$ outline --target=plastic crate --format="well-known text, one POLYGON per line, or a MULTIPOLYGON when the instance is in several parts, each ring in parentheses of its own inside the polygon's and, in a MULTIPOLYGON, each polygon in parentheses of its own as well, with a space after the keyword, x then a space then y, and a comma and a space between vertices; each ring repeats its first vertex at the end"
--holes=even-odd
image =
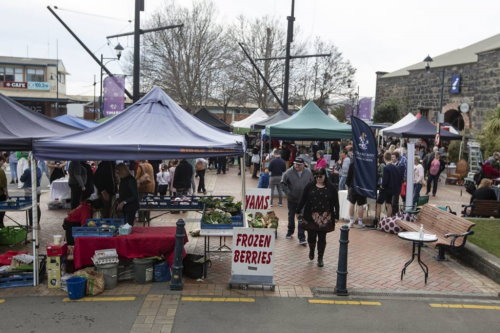
MULTIPOLYGON (((19 272, 13 271, 15 272, 8 272, 0 273, 0 289, 7 288, 18 287, 33 286, 33 271, 19 272)), ((41 255, 39 258, 40 267, 39 270, 39 282, 42 282, 44 278, 46 270, 46 256, 41 255)))
POLYGON ((231 217, 231 223, 225 224, 212 224, 206 223, 203 221, 203 217, 202 216, 201 223, 201 229, 232 229, 235 227, 243 227, 243 216, 241 213, 240 215, 236 215, 231 217))
POLYGON ((29 205, 32 203, 32 198, 28 196, 11 196, 8 201, 0 201, 0 209, 19 209, 29 205))
POLYGON ((84 237, 113 237, 118 230, 118 229, 111 228, 95 227, 74 227, 73 226, 72 231, 73 238, 84 237))
POLYGON ((112 225, 118 228, 122 225, 125 224, 125 220, 122 218, 95 218, 93 219, 88 219, 86 220, 86 224, 87 226, 89 222, 92 221, 96 223, 95 227, 100 227, 103 225, 112 225))
POLYGON ((19 243, 25 240, 27 236, 27 230, 25 227, 17 226, 7 226, 9 227, 1 228, 0 231, 0 245, 14 245, 19 243))

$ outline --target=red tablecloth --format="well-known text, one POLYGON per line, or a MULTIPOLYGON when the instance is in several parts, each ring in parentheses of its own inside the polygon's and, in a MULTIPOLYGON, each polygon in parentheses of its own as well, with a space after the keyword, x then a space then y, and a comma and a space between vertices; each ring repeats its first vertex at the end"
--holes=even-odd
MULTIPOLYGON (((77 270, 84 266, 93 265, 91 258, 94 254, 96 250, 108 249, 115 248, 119 256, 127 258, 136 258, 165 255, 170 265, 172 265, 174 256, 176 227, 133 227, 132 233, 129 235, 110 237, 79 237, 75 239, 74 256, 74 265, 77 270)), ((185 244, 188 240, 186 236, 185 244)))

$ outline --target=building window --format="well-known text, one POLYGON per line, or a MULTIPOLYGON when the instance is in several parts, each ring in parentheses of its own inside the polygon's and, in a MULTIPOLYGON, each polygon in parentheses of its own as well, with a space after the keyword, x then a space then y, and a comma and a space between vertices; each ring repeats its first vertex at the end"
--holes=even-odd
POLYGON ((4 81, 5 75, 5 69, 2 67, 0 67, 0 81, 4 81))
POLYGON ((41 69, 28 68, 26 72, 27 81, 34 82, 45 82, 45 78, 44 71, 45 70, 41 69))
POLYGON ((10 67, 6 67, 5 70, 4 81, 14 81, 14 68, 10 67))
POLYGON ((65 75, 60 73, 58 75, 58 79, 59 83, 64 84, 65 82, 65 75))
POLYGON ((15 80, 14 81, 20 82, 24 81, 23 72, 23 68, 19 67, 15 67, 15 71, 14 76, 15 80))

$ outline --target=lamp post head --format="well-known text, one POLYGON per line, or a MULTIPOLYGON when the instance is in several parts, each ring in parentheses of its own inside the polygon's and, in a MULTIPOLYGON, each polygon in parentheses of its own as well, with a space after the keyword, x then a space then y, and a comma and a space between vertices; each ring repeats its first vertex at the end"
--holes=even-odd
POLYGON ((430 63, 434 61, 433 60, 430 56, 429 54, 423 61, 426 63, 425 68, 425 69, 427 72, 430 71, 430 63))
POLYGON ((119 42, 115 47, 114 49, 116 53, 117 59, 120 60, 122 53, 122 52, 124 49, 119 42))

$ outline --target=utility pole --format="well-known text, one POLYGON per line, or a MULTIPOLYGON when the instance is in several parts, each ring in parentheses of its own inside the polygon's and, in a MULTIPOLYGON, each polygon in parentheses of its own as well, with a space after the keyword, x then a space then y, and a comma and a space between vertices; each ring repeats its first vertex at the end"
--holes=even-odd
MULTIPOLYGON (((285 53, 285 57, 268 57, 256 59, 254 60, 259 61, 280 60, 285 59, 284 77, 283 98, 283 103, 279 103, 282 107, 283 111, 288 114, 289 96, 289 90, 290 68, 290 60, 294 59, 316 57, 330 57, 332 54, 322 54, 308 55, 294 56, 290 55, 291 44, 293 41, 293 27, 295 19, 294 14, 294 8, 295 0, 292 0, 291 12, 291 16, 287 16, 288 25, 287 30, 287 36, 285 53)), ((254 62, 251 60, 252 64, 257 71, 260 72, 254 62)))
POLYGON ((289 102, 288 98, 289 92, 290 58, 290 52, 291 44, 293 41, 293 25, 295 20, 294 13, 294 8, 295 0, 292 0, 291 12, 291 16, 287 17, 288 22, 287 33, 285 61, 285 80, 284 87, 283 106, 284 112, 288 114, 288 106, 289 102))
POLYGON ((134 60, 133 67, 133 102, 136 102, 139 98, 140 76, 140 12, 144 10, 144 0, 135 0, 135 6, 134 39, 134 57, 133 55, 134 60))

